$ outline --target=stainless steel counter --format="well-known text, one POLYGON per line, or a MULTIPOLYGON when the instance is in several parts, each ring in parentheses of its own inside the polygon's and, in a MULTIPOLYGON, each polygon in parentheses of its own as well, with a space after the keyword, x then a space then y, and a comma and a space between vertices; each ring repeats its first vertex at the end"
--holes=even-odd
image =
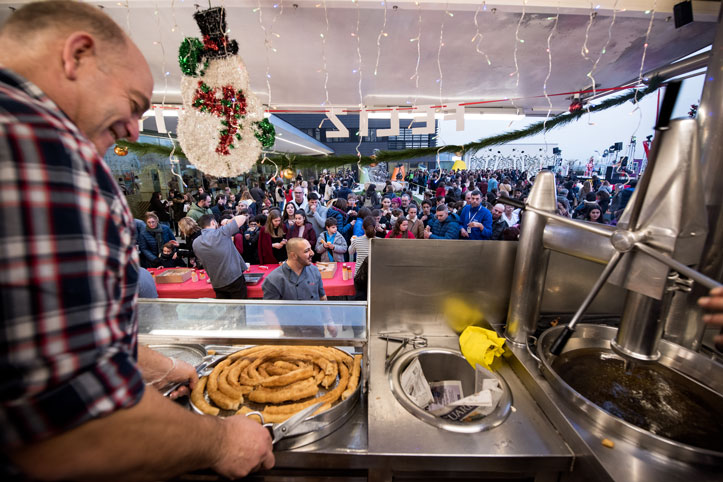
MULTIPOLYGON (((370 342, 371 369, 367 394, 350 420, 336 432, 308 446, 276 453, 278 467, 288 469, 297 468, 367 470, 369 480, 388 480, 403 475, 417 474, 415 478, 425 475, 433 479, 455 478, 462 473, 542 480, 557 480, 558 474, 569 472, 573 466, 573 453, 547 419, 509 366, 505 362, 499 372, 506 380, 512 392, 514 410, 502 425, 488 431, 475 434, 461 434, 449 432, 428 425, 407 412, 394 398, 384 368, 385 341, 372 338, 370 342)), ((458 337, 435 337, 429 339, 429 345, 458 349, 458 337)))

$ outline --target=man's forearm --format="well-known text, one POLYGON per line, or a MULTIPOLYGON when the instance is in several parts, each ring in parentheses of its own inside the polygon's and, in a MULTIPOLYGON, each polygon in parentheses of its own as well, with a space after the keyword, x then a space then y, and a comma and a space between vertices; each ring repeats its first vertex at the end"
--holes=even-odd
POLYGON ((156 390, 148 388, 145 392, 140 402, 131 408, 119 410, 108 416, 92 420, 76 428, 44 441, 22 448, 10 454, 12 460, 30 477, 45 480, 87 480, 112 479, 155 480, 169 477, 213 465, 223 447, 223 422, 215 417, 196 415, 163 397, 156 390))

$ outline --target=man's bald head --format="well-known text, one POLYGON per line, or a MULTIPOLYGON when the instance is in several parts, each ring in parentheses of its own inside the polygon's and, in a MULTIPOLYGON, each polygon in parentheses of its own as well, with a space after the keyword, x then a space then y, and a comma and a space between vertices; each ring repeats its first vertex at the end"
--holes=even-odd
POLYGON ((296 237, 288 240, 286 245, 287 255, 291 255, 292 253, 296 253, 303 252, 305 245, 304 243, 309 243, 304 238, 296 237))
POLYGON ((287 262, 291 262, 294 268, 299 268, 310 265, 314 253, 309 242, 303 238, 296 237, 288 240, 286 247, 288 258, 287 262))
POLYGON ((78 30, 84 30, 104 41, 115 43, 127 43, 127 37, 120 27, 97 7, 93 5, 71 1, 55 1, 38 2, 27 4, 15 11, 0 28, 0 37, 14 40, 18 42, 30 43, 44 32, 56 32, 60 34, 66 34, 78 30))
POLYGON ((139 132, 138 121, 149 107, 153 88, 153 78, 147 63, 140 51, 113 20, 95 6, 78 2, 62 1, 30 3, 16 11, 0 29, 0 64, 33 83, 65 113, 94 145, 101 155, 119 139, 136 140, 139 132))

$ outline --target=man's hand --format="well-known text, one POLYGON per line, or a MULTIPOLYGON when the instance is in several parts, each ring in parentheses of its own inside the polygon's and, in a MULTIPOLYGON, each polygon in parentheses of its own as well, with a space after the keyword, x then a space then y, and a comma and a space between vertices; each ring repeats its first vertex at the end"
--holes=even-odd
POLYGON ((241 227, 243 225, 246 223, 247 217, 246 215, 237 215, 239 216, 235 216, 234 219, 236 222, 237 226, 241 227))
POLYGON ((427 226, 424 231, 424 237, 425 239, 429 239, 431 235, 431 228, 428 226, 427 226))
POLYGON ((466 238, 470 237, 465 228, 461 228, 460 231, 460 236, 466 238))
POLYGON ((336 325, 332 322, 326 323, 326 327, 329 333, 332 337, 337 337, 338 333, 338 329, 336 325))
POLYGON ((179 246, 179 245, 178 241, 174 240, 168 241, 171 243, 175 246, 179 246))
POLYGON ((198 376, 195 368, 186 362, 176 359, 175 367, 165 378, 162 385, 168 385, 172 383, 180 382, 184 384, 169 395, 169 399, 175 399, 184 396, 189 395, 191 390, 195 387, 198 381, 198 376))
POLYGON ((222 444, 218 448, 218 460, 211 467, 218 473, 230 479, 237 479, 245 476, 250 472, 262 469, 271 469, 275 463, 275 459, 272 450, 271 438, 268 430, 255 421, 243 415, 238 415, 224 419, 222 425, 224 429, 222 444))

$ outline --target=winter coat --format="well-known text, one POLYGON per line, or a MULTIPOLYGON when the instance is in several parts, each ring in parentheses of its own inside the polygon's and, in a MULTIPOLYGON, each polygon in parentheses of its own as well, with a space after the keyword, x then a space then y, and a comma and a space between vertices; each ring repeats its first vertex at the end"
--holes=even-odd
POLYGON ((353 229, 353 225, 349 223, 347 214, 336 207, 332 206, 327 211, 327 218, 332 217, 336 218, 337 222, 337 227, 338 231, 342 236, 346 236, 353 229))
POLYGON ((154 233, 146 229, 138 234, 139 246, 141 253, 141 262, 143 267, 152 267, 162 250, 163 245, 168 242, 176 239, 169 227, 163 224, 158 225, 162 230, 161 236, 162 240, 160 247, 158 244, 154 233))
MULTIPOLYGON (((347 251, 347 243, 343 236, 337 231, 332 242, 333 246, 333 253, 332 251, 333 260, 337 262, 344 262, 344 255, 347 251)), ((324 247, 322 243, 326 241, 327 230, 318 237, 316 244, 316 252, 321 254, 321 261, 326 262, 331 262, 328 255, 329 250, 324 247)))
POLYGON ((430 239, 459 239, 460 231, 459 219, 456 214, 449 214, 445 220, 446 221, 441 222, 435 217, 431 219, 428 224, 431 228, 431 234, 430 239))
MULTIPOLYGON (((315 246, 317 240, 317 236, 314 228, 311 223, 307 222, 304 225, 304 230, 302 238, 307 240, 311 246, 315 246)), ((299 226, 294 225, 287 233, 286 239, 290 239, 292 238, 299 237, 298 233, 300 229, 299 226)))
MULTIPOLYGON (((259 231, 258 240, 258 252, 259 264, 276 264, 283 260, 278 260, 274 253, 272 245, 272 236, 266 231, 265 227, 262 226, 259 231)), ((284 236, 286 232, 284 228, 284 236)))
POLYGON ((197 203, 193 203, 188 211, 187 216, 191 218, 197 223, 201 216, 208 214, 213 214, 211 210, 206 208, 206 209, 200 207, 197 203))

